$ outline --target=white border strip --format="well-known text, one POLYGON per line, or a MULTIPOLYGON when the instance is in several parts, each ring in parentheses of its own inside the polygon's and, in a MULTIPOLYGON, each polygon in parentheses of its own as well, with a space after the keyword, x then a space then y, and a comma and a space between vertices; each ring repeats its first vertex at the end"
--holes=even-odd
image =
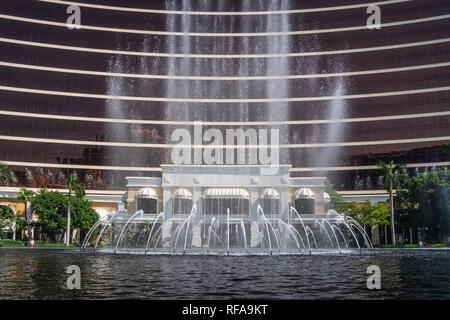
MULTIPOLYGON (((261 32, 239 33, 220 33, 198 32, 186 32, 164 31, 146 30, 119 28, 104 27, 85 25, 80 25, 80 29, 120 33, 139 34, 163 36, 172 36, 207 37, 257 37, 280 36, 290 36, 328 33, 364 30, 369 30, 366 25, 349 27, 322 29, 275 32, 261 32)), ((15 16, 0 14, 0 19, 3 19, 30 23, 67 28, 68 24, 66 23, 51 21, 15 16)), ((380 24, 380 28, 384 28, 434 21, 450 18, 450 15, 440 15, 442 16, 437 16, 386 23, 380 24)))
MULTIPOLYGON (((87 165, 65 164, 41 163, 0 160, 1 163, 4 163, 10 166, 32 167, 53 168, 85 169, 96 170, 105 170, 128 171, 133 171, 162 172, 161 167, 136 167, 114 166, 99 166, 87 165)), ((330 167, 319 167, 297 168, 291 168, 290 172, 326 171, 359 170, 368 170, 379 169, 374 165, 372 166, 352 166, 330 167)), ((405 165, 409 168, 420 167, 429 167, 450 166, 450 162, 435 162, 431 163, 415 163, 405 165)))
POLYGON ((273 11, 253 11, 241 12, 197 11, 186 11, 168 10, 148 9, 100 5, 70 1, 54 0, 38 0, 44 2, 65 5, 72 5, 89 8, 108 10, 147 13, 149 13, 179 15, 195 15, 220 16, 218 15, 233 16, 258 15, 290 14, 301 13, 318 12, 344 10, 358 8, 365 8, 371 5, 387 5, 405 2, 409 2, 412 0, 398 0, 380 1, 376 2, 341 6, 304 9, 285 10, 273 11))
MULTIPOLYGON (((443 112, 438 112, 411 114, 406 114, 386 116, 337 119, 302 120, 276 121, 248 121, 244 122, 236 121, 221 122, 213 121, 202 121, 200 125, 207 126, 260 126, 291 125, 297 125, 341 123, 365 122, 378 121, 397 120, 432 117, 450 116, 450 111, 441 111, 443 112)), ((178 121, 156 120, 144 120, 108 118, 85 117, 47 114, 20 112, 4 110, 0 110, 0 115, 34 118, 61 120, 77 121, 100 122, 110 123, 133 124, 171 125, 197 125, 200 123, 196 121, 178 121)))
MULTIPOLYGON (((75 145, 90 145, 99 146, 122 147, 151 148, 166 148, 164 149, 180 148, 181 144, 156 144, 140 143, 118 142, 91 141, 79 140, 56 139, 29 137, 0 135, 0 140, 27 142, 48 143, 75 145)), ((443 136, 441 137, 413 138, 409 139, 382 140, 368 141, 341 142, 329 143, 290 144, 281 144, 276 147, 286 149, 309 148, 336 147, 361 146, 396 144, 418 143, 425 142, 450 141, 450 136, 443 136)), ((212 144, 204 145, 186 144, 181 146, 187 148, 210 149, 222 148, 223 149, 248 149, 270 148, 274 146, 269 145, 210 145, 212 144)))
POLYGON ((20 68, 34 70, 54 72, 69 73, 80 75, 80 74, 97 76, 114 77, 139 78, 144 79, 178 80, 195 80, 218 81, 236 81, 269 80, 285 80, 300 79, 321 78, 336 77, 353 76, 400 72, 427 69, 441 67, 446 67, 450 66, 450 62, 446 62, 440 63, 393 68, 369 70, 348 72, 336 73, 309 74, 301 75, 269 76, 186 76, 164 75, 135 74, 125 73, 117 73, 93 71, 76 69, 71 69, 50 67, 34 65, 22 64, 0 61, 0 67, 20 68))
POLYGON ((372 98, 402 95, 406 95, 437 92, 450 90, 450 86, 411 90, 397 91, 376 93, 372 93, 352 95, 332 96, 303 97, 281 98, 268 98, 246 99, 215 99, 193 98, 154 97, 119 96, 113 95, 92 94, 72 92, 45 90, 35 89, 4 86, 0 86, 0 90, 38 94, 87 98, 135 101, 173 102, 180 103, 256 103, 294 102, 320 101, 324 101, 348 99, 372 98))
POLYGON ((318 56, 323 55, 332 55, 356 53, 377 51, 397 49, 436 44, 450 42, 450 38, 439 39, 394 45, 390 45, 374 47, 338 50, 331 51, 313 52, 290 53, 270 54, 188 54, 170 53, 148 52, 143 52, 116 50, 102 49, 84 47, 80 47, 61 45, 20 40, 7 38, 0 38, 0 42, 31 46, 57 49, 107 54, 143 56, 182 58, 194 58, 217 59, 233 59, 268 58, 293 57, 318 56))

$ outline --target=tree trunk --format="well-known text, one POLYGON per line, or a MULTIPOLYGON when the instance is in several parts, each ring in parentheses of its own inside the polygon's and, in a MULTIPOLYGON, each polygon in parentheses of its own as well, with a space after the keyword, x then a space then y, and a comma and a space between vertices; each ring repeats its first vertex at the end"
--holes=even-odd
POLYGON ((388 237, 387 226, 385 223, 384 228, 384 237, 385 243, 387 246, 388 242, 388 237))
POLYGON ((392 244, 395 245, 396 243, 395 238, 395 234, 394 215, 394 211, 393 194, 393 190, 392 181, 390 181, 389 184, 389 192, 390 210, 390 216, 391 232, 392 244))
POLYGON ((68 247, 70 244, 70 219, 71 203, 69 199, 68 205, 67 216, 67 220, 66 237, 66 246, 68 247))

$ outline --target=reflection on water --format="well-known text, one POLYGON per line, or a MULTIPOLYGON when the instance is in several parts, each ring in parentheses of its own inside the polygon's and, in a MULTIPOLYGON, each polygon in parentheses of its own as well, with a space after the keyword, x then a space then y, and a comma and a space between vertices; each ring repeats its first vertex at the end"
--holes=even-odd
POLYGON ((229 298, 282 299, 450 299, 450 250, 434 250, 430 251, 416 250, 383 250, 374 255, 252 256, 135 256, 128 255, 81 254, 77 251, 66 250, 0 249, 0 299, 118 299, 122 298, 165 299, 225 299, 229 298), (66 267, 73 264, 78 265, 81 270, 81 290, 66 290, 66 267), (367 267, 373 264, 380 266, 382 290, 370 290, 366 289, 367 267))

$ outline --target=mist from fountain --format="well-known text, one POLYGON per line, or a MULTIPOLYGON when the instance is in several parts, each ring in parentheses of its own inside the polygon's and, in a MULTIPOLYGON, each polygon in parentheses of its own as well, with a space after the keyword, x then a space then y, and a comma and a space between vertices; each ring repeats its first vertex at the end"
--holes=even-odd
POLYGON ((196 223, 197 208, 194 204, 189 215, 183 219, 178 218, 171 218, 164 220, 165 216, 163 212, 157 215, 144 215, 142 209, 131 215, 125 212, 118 212, 105 219, 97 221, 88 232, 81 247, 82 252, 88 250, 110 253, 163 254, 223 254, 232 255, 255 254, 316 254, 324 251, 338 254, 354 252, 350 246, 351 240, 355 241, 357 250, 362 254, 362 249, 358 236, 364 240, 366 250, 374 251, 370 240, 363 227, 352 218, 330 210, 325 218, 316 218, 311 221, 305 222, 294 208, 289 208, 291 212, 298 214, 298 218, 293 219, 289 222, 279 217, 274 219, 266 217, 261 206, 257 207, 259 218, 252 222, 257 224, 257 228, 251 230, 258 233, 251 236, 260 240, 249 247, 246 228, 249 228, 249 222, 243 218, 233 218, 228 208, 226 220, 221 220, 218 215, 214 215, 210 220, 204 218, 196 223), (204 228, 208 231, 201 243, 196 243, 194 234, 196 228, 204 228), (308 243, 306 244, 299 230, 303 230, 308 243), (345 249, 340 245, 339 236, 345 245, 345 249), (310 239, 314 241, 315 249, 311 248, 310 239), (162 237, 169 237, 168 241, 162 241, 162 237), (100 240, 104 240, 104 244, 99 247, 100 240), (322 232, 326 237, 318 237, 322 232), (222 228, 227 230, 221 233, 222 228), (177 249, 182 248, 181 252, 177 249))
MULTIPOLYGON (((257 208, 258 221, 250 221, 245 217, 237 216, 227 211, 226 220, 220 214, 207 216, 203 213, 200 221, 196 218, 197 209, 194 205, 189 215, 181 217, 166 216, 163 212, 157 215, 147 215, 137 212, 131 215, 121 212, 93 226, 86 238, 83 249, 86 250, 89 241, 95 239, 94 250, 103 238, 105 243, 100 249, 104 251, 113 249, 114 253, 133 251, 146 254, 155 253, 178 254, 181 247, 183 254, 196 252, 205 253, 273 253, 274 249, 279 253, 301 253, 301 245, 306 253, 312 254, 311 241, 317 248, 342 251, 338 238, 339 233, 348 249, 352 239, 361 251, 355 230, 369 248, 371 245, 363 234, 364 230, 337 213, 324 219, 305 222, 295 208, 289 208, 287 221, 272 209, 266 215, 261 207, 257 208), (314 224, 328 236, 323 242, 314 224), (329 231, 333 234, 335 241, 331 238, 329 231)), ((243 99, 255 97, 268 98, 285 98, 309 88, 293 88, 288 79, 248 80, 206 80, 180 79, 175 76, 219 76, 223 77, 264 76, 283 76, 291 74, 320 74, 320 58, 312 59, 310 63, 293 65, 288 57, 240 59, 206 59, 189 57, 190 54, 204 52, 206 47, 210 54, 288 53, 293 50, 320 51, 320 42, 315 38, 307 43, 293 42, 288 34, 263 36, 256 43, 248 36, 199 38, 188 34, 178 35, 170 34, 160 43, 158 37, 146 36, 141 46, 143 52, 153 51, 184 54, 186 57, 153 58, 140 58, 137 65, 131 65, 131 59, 120 55, 112 56, 109 60, 108 72, 117 73, 155 74, 155 70, 170 77, 160 86, 145 86, 145 81, 130 81, 122 77, 109 77, 107 84, 108 95, 161 96, 172 98, 230 98, 243 99)), ((227 106, 213 103, 196 105, 186 102, 166 102, 164 106, 162 119, 172 121, 240 121, 236 128, 246 128, 245 122, 251 120, 269 121, 278 120, 285 121, 290 119, 291 106, 284 102, 273 102, 260 105, 244 103, 227 106)), ((167 32, 204 32, 225 33, 283 31, 290 31, 290 15, 282 14, 241 17, 181 15, 167 14, 165 23, 167 32), (206 19, 211 23, 205 26, 201 19, 206 19)), ((230 9, 225 1, 212 2, 206 1, 194 2, 165 0, 166 10, 205 11, 250 11, 256 7, 271 10, 289 10, 288 1, 265 0, 247 1, 232 4, 230 9)), ((135 142, 145 142, 141 136, 135 133, 142 127, 111 123, 109 127, 107 141, 129 141, 131 136, 135 142)), ((345 132, 343 124, 329 123, 325 132, 317 128, 308 139, 317 142, 335 142, 344 139, 345 132)), ((129 114, 130 103, 111 98, 107 102, 106 115, 111 118, 147 118, 142 114, 129 114)), ((326 114, 313 114, 313 118, 339 119, 346 116, 345 100, 334 99, 329 102, 326 114)), ((109 150, 106 158, 109 164, 143 162, 143 153, 117 154, 109 150)), ((322 148, 314 158, 321 162, 314 165, 327 165, 340 154, 336 148, 322 148)), ((347 84, 345 78, 332 79, 334 96, 344 95, 347 84)), ((278 125, 281 141, 291 142, 298 138, 296 132, 290 133, 287 126, 278 125)), ((323 80, 313 79, 307 80, 316 95, 325 95, 323 80)), ((326 61, 332 72, 344 72, 343 61, 326 61)), ((165 141, 170 144, 171 125, 165 125, 164 132, 165 141)), ((286 151, 279 163, 290 163, 289 155, 286 151)), ((360 187, 360 181, 355 181, 356 187, 360 187)), ((118 46, 118 50, 129 49, 118 46)))

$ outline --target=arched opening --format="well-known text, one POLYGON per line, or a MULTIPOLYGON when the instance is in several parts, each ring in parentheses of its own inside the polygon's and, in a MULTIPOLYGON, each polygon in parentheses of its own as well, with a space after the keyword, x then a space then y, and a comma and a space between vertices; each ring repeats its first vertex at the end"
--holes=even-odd
POLYGON ((265 215, 272 215, 279 214, 280 212, 280 195, 277 190, 276 190, 272 188, 268 188, 266 189, 265 189, 261 196, 261 206, 263 210, 265 215))
POLYGON ((156 214, 157 212, 158 194, 156 190, 152 188, 144 188, 139 190, 136 194, 135 200, 136 202, 136 211, 143 210, 145 214, 156 214))
POLYGON ((300 188, 296 190, 294 194, 295 208, 300 214, 315 214, 315 197, 314 193, 311 189, 307 188, 300 188))
POLYGON ((227 215, 227 209, 230 209, 230 214, 237 215, 235 214, 243 215, 249 213, 249 209, 250 195, 246 189, 240 188, 208 188, 204 193, 204 213, 212 215, 227 215))
POLYGON ((192 194, 190 191, 184 188, 179 188, 174 191, 172 195, 173 201, 173 214, 190 214, 193 205, 192 194))

